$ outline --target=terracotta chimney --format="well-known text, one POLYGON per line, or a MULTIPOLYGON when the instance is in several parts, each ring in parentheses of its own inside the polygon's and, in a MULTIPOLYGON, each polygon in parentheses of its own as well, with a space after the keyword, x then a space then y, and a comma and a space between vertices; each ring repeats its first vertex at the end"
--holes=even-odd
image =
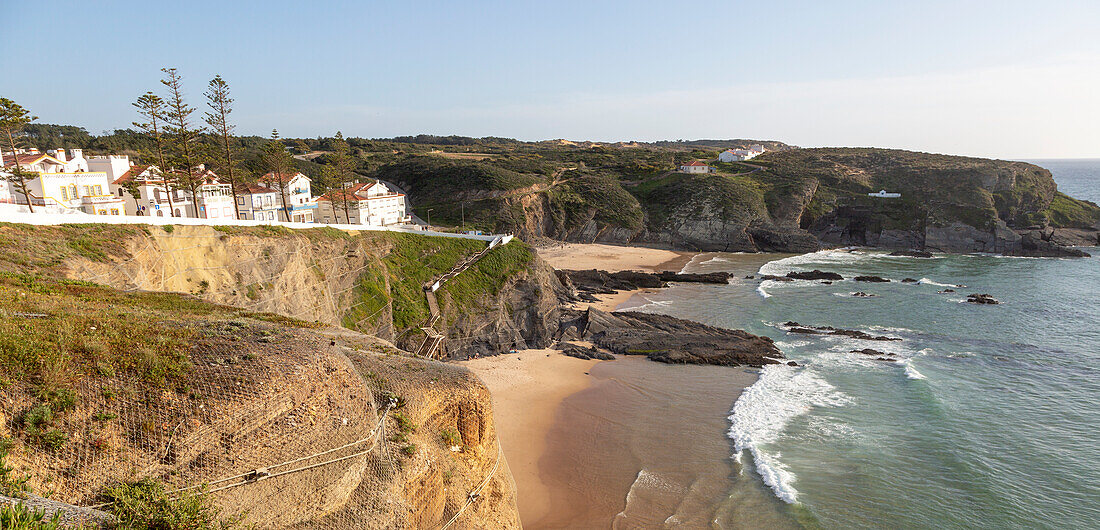
POLYGON ((67 162, 65 150, 62 148, 57 148, 55 151, 55 158, 59 160, 61 162, 67 162))

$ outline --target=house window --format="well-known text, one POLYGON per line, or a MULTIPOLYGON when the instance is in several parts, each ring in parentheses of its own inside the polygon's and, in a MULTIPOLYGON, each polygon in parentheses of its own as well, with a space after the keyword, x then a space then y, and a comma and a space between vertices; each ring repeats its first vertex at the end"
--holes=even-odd
POLYGON ((95 195, 103 195, 102 189, 102 185, 95 185, 94 187, 95 195))
POLYGON ((116 216, 120 214, 118 209, 114 208, 112 208, 111 211, 111 215, 116 215, 116 216))
POLYGON ((268 218, 268 220, 274 220, 274 212, 268 212, 267 216, 268 218))
POLYGON ((244 198, 242 197, 238 197, 237 200, 238 205, 244 205, 244 198))
POLYGON ((71 184, 69 188, 70 188, 70 194, 69 192, 70 200, 75 200, 78 196, 77 192, 77 188, 75 184, 71 184))
POLYGON ((69 200, 67 187, 63 186, 60 189, 61 194, 61 198, 64 202, 69 200))

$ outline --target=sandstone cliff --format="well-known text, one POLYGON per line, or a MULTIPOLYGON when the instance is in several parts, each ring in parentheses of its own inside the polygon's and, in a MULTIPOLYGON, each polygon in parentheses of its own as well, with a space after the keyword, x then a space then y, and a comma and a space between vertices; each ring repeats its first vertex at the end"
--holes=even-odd
MULTIPOLYGON (((453 519, 461 527, 519 528, 513 483, 498 447, 488 391, 464 368, 405 356, 386 341, 326 325, 206 303, 182 294, 130 293, 84 283, 49 280, 32 274, 7 274, 0 277, 3 380, 0 407, 0 439, 14 440, 5 462, 37 492, 48 494, 56 502, 85 506, 99 503, 106 488, 123 480, 154 479, 170 490, 203 486, 223 519, 238 516, 259 527, 344 528, 436 528, 453 519)), ((111 514, 115 505, 100 507, 111 514)))

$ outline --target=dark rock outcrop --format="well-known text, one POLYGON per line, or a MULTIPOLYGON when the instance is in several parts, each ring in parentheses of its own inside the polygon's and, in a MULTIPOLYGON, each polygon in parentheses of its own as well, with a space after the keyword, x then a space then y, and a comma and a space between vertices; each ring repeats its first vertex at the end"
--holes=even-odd
POLYGON ((968 295, 966 302, 977 304, 995 305, 1001 303, 988 294, 978 294, 976 293, 968 295))
POLYGON ((955 290, 950 288, 947 288, 937 292, 940 294, 952 293, 956 292, 955 290))
POLYGON ((667 287, 668 282, 690 282, 723 284, 728 283, 730 275, 725 272, 700 273, 651 272, 629 271, 609 272, 595 269, 589 270, 554 270, 561 283, 573 287, 582 293, 611 294, 618 291, 631 290, 642 288, 660 288, 667 287))
POLYGON ((919 280, 912 278, 905 278, 900 281, 903 283, 917 283, 920 281, 919 280))
POLYGON ((902 339, 894 337, 882 336, 874 336, 864 332, 856 330, 850 330, 826 326, 815 326, 803 325, 793 321, 788 321, 782 325, 787 328, 786 331, 790 333, 828 335, 841 335, 863 340, 884 341, 901 341, 902 339))
POLYGON ((858 292, 852 293, 853 298, 854 297, 867 298, 871 297, 875 297, 878 295, 871 294, 864 292, 860 291, 858 292))
POLYGON ((842 275, 832 272, 828 272, 815 269, 811 271, 794 271, 786 273, 786 277, 793 279, 804 280, 828 280, 835 281, 844 279, 842 275))
POLYGON ((621 355, 644 355, 655 361, 669 363, 709 364, 729 366, 747 365, 757 367, 781 362, 783 355, 770 338, 758 336, 742 331, 714 327, 665 315, 630 312, 609 313, 592 309, 585 311, 570 311, 563 325, 581 330, 581 336, 599 347, 621 355))
POLYGON ((878 350, 867 348, 859 350, 851 350, 850 353, 856 353, 864 355, 873 356, 877 356, 881 357, 885 356, 890 357, 896 357, 896 354, 884 352, 878 350))
POLYGON ((795 281, 791 278, 784 276, 768 275, 766 274, 759 277, 763 280, 767 280, 785 282, 790 282, 795 281))
POLYGON ((614 355, 600 351, 595 348, 567 342, 561 344, 557 347, 564 355, 585 360, 615 360, 614 355))
POLYGON ((868 282, 877 283, 890 282, 891 280, 883 278, 878 276, 872 275, 860 275, 862 276, 857 276, 853 279, 858 282, 868 282))

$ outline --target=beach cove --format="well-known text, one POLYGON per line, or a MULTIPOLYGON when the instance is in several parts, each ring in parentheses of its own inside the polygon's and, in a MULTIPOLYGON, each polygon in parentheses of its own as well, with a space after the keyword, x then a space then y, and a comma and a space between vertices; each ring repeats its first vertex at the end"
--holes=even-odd
MULTIPOLYGON (((744 388, 756 382, 758 369, 739 367, 663 364, 632 356, 619 356, 615 361, 588 361, 567 357, 554 350, 525 350, 516 354, 471 360, 462 363, 478 375, 491 391, 501 443, 516 481, 520 517, 526 528, 630 528, 660 526, 709 527, 752 513, 750 524, 790 525, 780 503, 732 458, 727 415, 744 388)), ((681 271, 691 262, 709 258, 705 255, 656 249, 602 245, 567 244, 540 250, 540 255, 556 268, 575 269, 681 271)), ((645 289, 598 296, 601 301, 590 305, 601 310, 646 308, 663 289, 645 289)), ((746 254, 745 270, 754 272, 767 258, 746 254)))

